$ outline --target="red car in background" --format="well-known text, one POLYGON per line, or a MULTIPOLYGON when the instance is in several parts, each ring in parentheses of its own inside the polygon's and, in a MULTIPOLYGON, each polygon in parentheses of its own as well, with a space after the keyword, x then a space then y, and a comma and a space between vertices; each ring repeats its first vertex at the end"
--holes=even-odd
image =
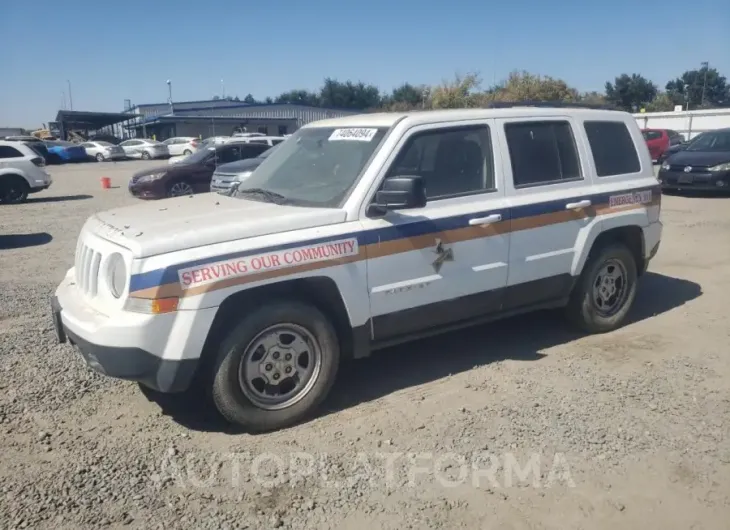
POLYGON ((642 129, 642 134, 646 142, 653 161, 660 161, 663 155, 670 147, 684 142, 683 136, 676 131, 664 129, 642 129))

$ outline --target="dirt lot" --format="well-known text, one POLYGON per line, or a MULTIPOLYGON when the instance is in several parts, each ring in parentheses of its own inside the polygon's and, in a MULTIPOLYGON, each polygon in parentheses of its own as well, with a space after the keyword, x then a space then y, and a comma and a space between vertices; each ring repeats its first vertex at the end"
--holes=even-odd
POLYGON ((130 384, 97 376, 85 367, 69 345, 55 345, 47 300, 72 262, 77 234, 85 218, 95 211, 135 202, 125 191, 132 170, 160 162, 53 166, 54 186, 20 206, 0 209, 0 528, 96 528, 102 526, 137 528, 373 528, 612 529, 620 528, 727 529, 730 512, 730 198, 665 196, 663 207, 665 234, 659 254, 644 279, 628 326, 605 336, 580 336, 570 331, 556 313, 534 315, 385 351, 345 368, 322 414, 310 422, 282 432, 256 436, 231 432, 192 396, 163 399, 130 384), (108 175, 116 189, 102 190, 98 179, 108 175))

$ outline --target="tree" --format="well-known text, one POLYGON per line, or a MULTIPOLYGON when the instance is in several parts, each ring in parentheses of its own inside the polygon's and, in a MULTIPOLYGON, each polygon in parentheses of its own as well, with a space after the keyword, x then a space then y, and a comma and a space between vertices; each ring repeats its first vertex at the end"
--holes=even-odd
POLYGON ((580 98, 578 91, 568 85, 565 81, 547 76, 535 75, 525 71, 519 72, 513 71, 506 80, 487 91, 492 95, 494 100, 505 101, 558 101, 563 102, 576 101, 580 98))
POLYGON ((271 104, 273 103, 273 99, 272 98, 267 96, 264 102, 267 104, 271 104))
POLYGON ((387 99, 387 102, 391 104, 405 106, 410 108, 414 108, 423 106, 425 93, 424 87, 417 87, 408 83, 404 83, 404 84, 394 89, 391 94, 387 99))
POLYGON ((474 73, 469 73, 463 76, 456 74, 453 81, 448 81, 444 80, 441 84, 432 88, 430 92, 430 107, 435 109, 464 108, 474 107, 479 105, 479 88, 481 83, 478 74, 474 73))
POLYGON ((730 105, 730 88, 727 83, 727 79, 714 68, 704 66, 700 69, 687 71, 678 78, 667 83, 666 89, 675 104, 689 103, 690 108, 707 107, 714 107, 730 105), (704 103, 703 100, 703 85, 704 87, 704 103))
POLYGON ((256 104, 257 102, 255 98, 249 93, 244 97, 243 102, 249 104, 256 104))
POLYGON ((236 95, 233 99, 233 101, 240 102, 240 100, 238 96, 236 95))
POLYGON ((221 99, 220 96, 216 95, 215 94, 212 98, 213 100, 217 100, 216 101, 221 99))
POLYGON ((615 83, 606 82, 605 88, 607 101, 626 111, 635 112, 653 100, 657 94, 657 89, 656 85, 639 74, 623 74, 615 79, 615 83))
POLYGON ((669 93, 665 92, 661 92, 650 102, 644 107, 646 112, 659 112, 672 111, 675 106, 675 101, 669 93))
POLYGON ((331 78, 326 78, 319 94, 319 99, 321 106, 335 108, 362 110, 375 108, 381 106, 382 100, 379 89, 375 86, 370 84, 366 84, 362 82, 354 83, 350 81, 341 82, 331 78))
POLYGON ((291 90, 281 94, 274 99, 275 103, 283 103, 304 105, 313 106, 319 106, 319 98, 317 94, 303 89, 299 89, 297 90, 291 90))

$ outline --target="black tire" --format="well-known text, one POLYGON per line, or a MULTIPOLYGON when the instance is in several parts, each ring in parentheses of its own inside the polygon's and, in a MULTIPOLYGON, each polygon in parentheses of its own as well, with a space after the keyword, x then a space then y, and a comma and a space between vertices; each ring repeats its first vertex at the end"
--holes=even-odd
POLYGON ((332 325, 320 311, 311 305, 295 301, 280 301, 266 304, 248 315, 232 330, 220 345, 212 376, 212 397, 217 409, 226 420, 251 432, 263 432, 281 429, 302 421, 312 414, 325 398, 332 387, 338 370, 340 355, 338 337, 332 325), (239 382, 239 366, 248 346, 260 332, 274 325, 287 323, 302 327, 314 337, 320 349, 320 367, 312 385, 296 402, 277 410, 267 410, 260 407, 245 395, 239 382))
POLYGON ((149 153, 147 151, 143 151, 141 155, 141 158, 144 160, 148 160, 151 158, 149 153))
POLYGON ((27 200, 30 188, 26 180, 18 175, 6 175, 0 178, 0 203, 7 204, 19 204, 24 202, 27 200))
POLYGON ((192 154, 192 151, 188 149, 186 149, 185 151, 184 149, 183 155, 188 156, 192 154))
POLYGON ((98 162, 102 162, 105 160, 103 154, 101 153, 97 153, 95 157, 96 161, 98 162))
POLYGON ((592 251, 580 277, 572 292, 566 311, 569 320, 579 328, 589 333, 603 333, 611 331, 617 328, 622 324, 632 305, 636 295, 637 281, 638 276, 636 262, 630 250, 624 244, 610 244, 592 251), (593 290, 602 268, 611 262, 622 264, 626 279, 623 291, 614 311, 608 312, 603 312, 594 301, 593 290))

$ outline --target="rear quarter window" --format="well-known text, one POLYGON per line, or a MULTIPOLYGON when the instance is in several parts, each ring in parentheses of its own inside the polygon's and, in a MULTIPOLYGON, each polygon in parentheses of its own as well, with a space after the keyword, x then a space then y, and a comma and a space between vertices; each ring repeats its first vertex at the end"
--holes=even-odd
POLYGON ((9 146, 0 146, 0 159, 21 158, 25 156, 17 149, 13 147, 9 146))
POLYGON ((636 148, 626 124, 620 121, 585 121, 584 127, 592 153, 597 174, 600 177, 637 173, 641 170, 641 166, 636 148))

